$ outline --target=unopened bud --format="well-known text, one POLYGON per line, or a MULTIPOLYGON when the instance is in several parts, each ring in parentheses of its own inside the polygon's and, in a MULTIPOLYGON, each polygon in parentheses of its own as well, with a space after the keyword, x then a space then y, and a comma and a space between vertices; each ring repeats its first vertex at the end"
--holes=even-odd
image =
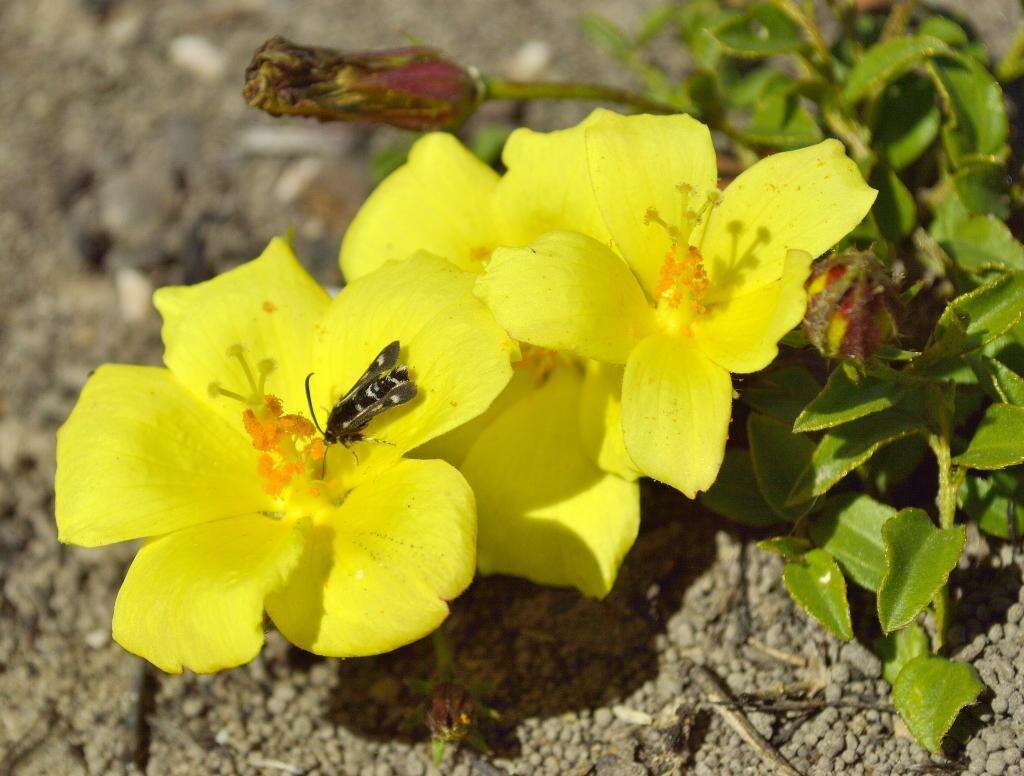
POLYGON ((466 736, 474 722, 476 704, 468 691, 459 684, 451 682, 441 682, 433 687, 426 700, 426 722, 435 740, 446 742, 458 741, 466 736))
POLYGON ((896 314, 898 299, 893 282, 883 267, 871 253, 852 252, 839 256, 833 256, 815 266, 806 284, 808 299, 803 329, 809 341, 826 357, 865 360, 897 335, 896 314))
POLYGON ((292 115, 317 118, 322 121, 369 121, 417 131, 445 129, 457 126, 478 106, 482 92, 478 77, 433 49, 419 46, 379 51, 344 53, 329 48, 298 46, 279 36, 270 39, 257 50, 247 70, 243 93, 248 103, 275 116, 292 115))

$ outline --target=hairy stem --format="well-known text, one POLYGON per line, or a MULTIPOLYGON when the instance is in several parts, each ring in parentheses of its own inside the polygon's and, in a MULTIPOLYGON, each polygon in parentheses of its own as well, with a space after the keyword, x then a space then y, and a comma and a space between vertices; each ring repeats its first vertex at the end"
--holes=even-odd
MULTIPOLYGON (((929 443, 938 463, 938 489, 936 499, 938 510, 940 527, 944 529, 952 528, 955 522, 957 482, 952 463, 949 442, 949 424, 947 416, 941 419, 939 434, 930 435, 929 443)), ((944 584, 935 595, 933 602, 935 617, 935 631, 933 650, 938 653, 946 642, 951 616, 948 585, 944 584)))
POLYGON ((524 82, 510 81, 484 76, 484 100, 569 99, 603 101, 626 105, 641 111, 663 114, 679 113, 679 109, 671 105, 651 99, 631 91, 594 83, 566 82, 524 82))

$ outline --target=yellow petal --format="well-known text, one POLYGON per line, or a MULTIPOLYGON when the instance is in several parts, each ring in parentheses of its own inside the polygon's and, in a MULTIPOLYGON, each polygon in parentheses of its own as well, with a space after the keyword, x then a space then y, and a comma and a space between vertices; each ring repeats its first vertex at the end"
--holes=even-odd
POLYGON ((569 351, 586 357, 623 364, 632 347, 653 328, 653 313, 640 287, 626 264, 606 247, 589 237, 573 232, 554 232, 543 235, 526 248, 498 248, 476 286, 477 293, 513 337, 544 348, 569 351))
POLYGON ((698 491, 707 490, 714 481, 722 462, 730 417, 732 390, 728 372, 708 360, 690 339, 657 334, 643 341, 631 355, 625 370, 622 392, 622 423, 627 451, 641 472, 676 488, 692 499, 698 491))
POLYGON ((479 516, 478 566, 483 573, 505 573, 519 575, 541 584, 576 587, 585 594, 600 597, 610 592, 620 563, 636 537, 639 523, 639 494, 637 484, 600 471, 583 453, 577 416, 581 390, 581 377, 573 368, 556 368, 542 386, 529 392, 495 419, 481 434, 461 467, 477 496, 479 516))
POLYGON ((224 417, 239 425, 243 407, 239 402, 225 397, 211 398, 209 391, 212 382, 247 397, 253 391, 239 359, 228 354, 239 345, 257 382, 259 362, 269 359, 274 365, 266 380, 266 392, 283 399, 286 412, 305 412, 304 376, 314 368, 311 358, 312 331, 325 313, 330 298, 299 264, 289 246, 282 238, 275 238, 260 257, 209 281, 192 286, 159 288, 153 299, 164 320, 162 335, 165 347, 164 361, 178 379, 198 396, 211 403, 224 417))
MULTIPOLYGON (((510 359, 514 344, 472 292, 475 276, 438 257, 420 253, 402 262, 392 262, 350 284, 334 299, 317 337, 313 402, 327 409, 353 385, 384 346, 397 339, 403 345, 399 361, 408 365, 418 392, 413 402, 385 412, 371 423, 366 433, 395 444, 394 452, 403 453, 468 421, 483 412, 507 384, 512 374, 510 359)), ((381 445, 362 445, 359 458, 381 452, 381 445)))
POLYGON ((627 117, 605 112, 601 119, 585 129, 588 161, 593 190, 605 223, 620 252, 636 273, 650 296, 654 298, 665 256, 672 243, 665 230, 654 223, 645 223, 645 215, 652 207, 667 223, 678 226, 683 208, 699 209, 717 183, 716 158, 708 127, 686 115, 662 116, 639 115, 627 117))
POLYGON ((801 250, 817 257, 839 241, 861 221, 872 205, 877 192, 868 187, 855 164, 847 157, 841 142, 830 139, 811 147, 772 155, 761 160, 746 170, 729 185, 720 204, 711 211, 700 246, 711 285, 707 301, 717 301, 754 290, 781 277, 787 252, 792 249, 801 250))
POLYGON ((410 151, 408 161, 380 184, 363 205, 345 234, 341 250, 341 269, 349 282, 376 269, 387 261, 406 258, 421 249, 449 259, 464 269, 476 272, 499 240, 491 214, 491 198, 499 176, 453 137, 445 133, 431 133, 418 140, 410 151))
POLYGON ((804 251, 793 250, 788 252, 781 278, 762 287, 710 307, 705 315, 700 316, 691 324, 696 341, 706 355, 718 365, 733 373, 746 373, 760 370, 773 361, 778 351, 778 341, 802 320, 806 306, 805 282, 808 277, 812 256, 804 251))
POLYGON ((585 128, 609 112, 598 109, 581 124, 568 129, 544 133, 521 127, 510 134, 503 151, 503 161, 508 171, 502 176, 495 193, 495 213, 502 223, 503 245, 523 246, 546 232, 557 230, 578 231, 606 244, 610 239, 590 184, 586 151, 585 128))
POLYGON ((112 627, 114 639, 129 651, 144 658, 168 673, 180 673, 184 667, 201 674, 243 664, 253 658, 262 647, 264 601, 268 592, 280 586, 299 560, 305 540, 306 523, 290 524, 259 515, 246 515, 199 526, 189 527, 154 540, 142 547, 131 564, 116 600, 112 627))
POLYGON ((239 431, 182 387, 167 369, 104 364, 90 377, 69 419, 58 432, 55 513, 61 542, 92 546, 168 533, 185 527, 273 507, 273 502, 262 491, 257 480, 257 455, 239 431))
POLYGON ((589 361, 586 365, 579 410, 581 438, 588 455, 602 470, 630 480, 636 479, 640 474, 626 451, 621 422, 621 392, 624 369, 618 366, 589 361))
POLYGON ((275 624, 289 640, 308 651, 331 656, 369 655, 385 652, 427 635, 447 617, 449 601, 459 595, 472 580, 475 563, 475 513, 473 495, 463 477, 449 464, 439 461, 402 460, 373 480, 356 487, 328 522, 315 526, 303 559, 285 587, 268 598, 267 608, 275 624))

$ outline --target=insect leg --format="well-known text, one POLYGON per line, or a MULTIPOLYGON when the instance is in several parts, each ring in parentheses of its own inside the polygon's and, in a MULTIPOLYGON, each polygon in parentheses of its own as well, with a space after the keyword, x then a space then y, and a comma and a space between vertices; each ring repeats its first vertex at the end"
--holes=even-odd
MULTIPOLYGON (((317 419, 311 398, 310 385, 310 381, 314 373, 312 372, 305 377, 305 390, 309 409, 313 423, 322 436, 326 434, 321 427, 317 419)), ((325 454, 325 462, 326 460, 326 452, 325 454)))

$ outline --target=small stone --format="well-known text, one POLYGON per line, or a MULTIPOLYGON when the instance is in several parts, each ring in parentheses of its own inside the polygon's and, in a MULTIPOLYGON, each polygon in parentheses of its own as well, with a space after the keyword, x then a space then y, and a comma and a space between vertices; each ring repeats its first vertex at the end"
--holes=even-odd
POLYGON ((989 754, 985 762, 985 772, 997 776, 1002 776, 1005 772, 1007 764, 1005 755, 1002 751, 989 754))
POLYGON ((612 722, 613 718, 612 712, 607 708, 602 707, 596 710, 593 715, 593 720, 595 727, 599 729, 607 727, 612 722))
POLYGON ((153 284, 147 276, 132 267, 119 267, 115 274, 115 285, 122 318, 127 322, 138 322, 143 320, 150 314, 152 307, 153 284))
POLYGON ((839 730, 834 729, 827 732, 820 743, 820 751, 827 757, 833 758, 837 756, 843 751, 845 744, 843 733, 839 730))
POLYGON ((85 635, 84 640, 87 646, 93 649, 100 649, 106 646, 110 641, 110 631, 106 628, 101 628, 89 632, 85 635))
POLYGON ((653 719, 648 713, 625 706, 621 705, 617 705, 611 710, 615 717, 624 722, 635 725, 648 725, 652 723, 653 719))
POLYGON ((196 698, 188 698, 182 704, 182 712, 186 717, 193 718, 197 717, 203 711, 204 705, 200 699, 196 698))
POLYGON ((546 72, 551 63, 552 53, 551 47, 547 42, 535 39, 524 42, 515 53, 509 63, 507 69, 508 77, 513 80, 522 81, 536 80, 546 72))
POLYGON ((206 38, 199 35, 183 35, 172 39, 169 48, 170 60, 176 65, 205 80, 217 80, 225 73, 227 65, 227 58, 223 50, 219 48, 206 38))

